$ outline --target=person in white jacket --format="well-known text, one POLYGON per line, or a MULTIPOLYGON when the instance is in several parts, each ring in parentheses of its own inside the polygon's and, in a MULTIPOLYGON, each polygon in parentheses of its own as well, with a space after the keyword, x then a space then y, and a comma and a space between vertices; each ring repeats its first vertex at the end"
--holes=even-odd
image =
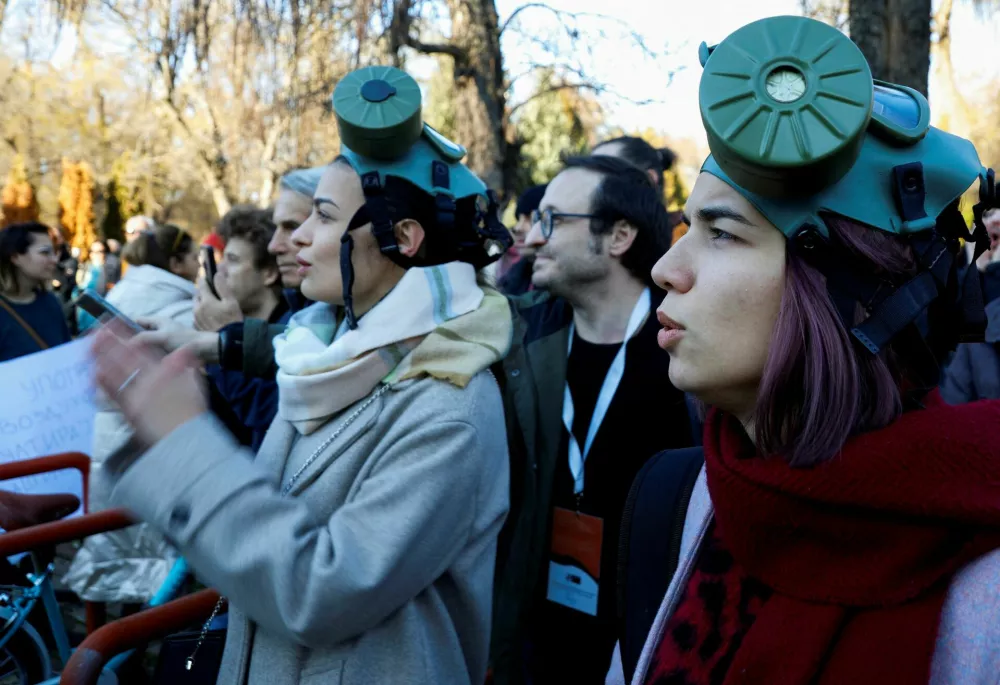
MULTIPOLYGON (((194 326, 194 299, 199 268, 197 245, 191 236, 176 226, 165 224, 143 232, 125 247, 122 258, 131 266, 107 296, 108 301, 130 318, 159 317, 189 328, 194 326)), ((163 582, 177 556, 161 536, 142 524, 120 531, 87 538, 71 565, 64 582, 85 601, 99 602, 143 603, 149 600, 163 582)), ((109 507, 110 488, 102 473, 102 465, 105 459, 128 440, 132 431, 119 412, 109 403, 102 401, 95 421, 90 474, 89 511, 96 511, 109 507)))

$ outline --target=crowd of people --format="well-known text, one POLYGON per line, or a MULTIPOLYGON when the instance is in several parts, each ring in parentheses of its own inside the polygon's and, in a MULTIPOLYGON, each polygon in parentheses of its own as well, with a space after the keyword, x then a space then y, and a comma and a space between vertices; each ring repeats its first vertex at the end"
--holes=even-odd
POLYGON ((999 672, 1000 483, 1000 353, 1000 192, 970 143, 928 126, 927 100, 909 89, 873 82, 861 52, 835 30, 808 19, 785 17, 753 23, 703 55, 703 111, 711 150, 681 215, 664 207, 663 176, 674 156, 632 136, 605 141, 515 199, 514 225, 503 227, 496 196, 461 162, 464 151, 421 122, 415 81, 397 68, 364 68, 344 77, 333 99, 343 148, 332 164, 286 173, 271 207, 235 206, 205 242, 219 263, 213 279, 199 263, 199 245, 184 229, 140 216, 128 222, 126 246, 95 242, 83 267, 60 253, 47 226, 23 223, 0 231, 0 361, 41 351, 90 329, 100 398, 92 455, 90 509, 126 506, 142 523, 84 541, 64 581, 84 600, 140 606, 156 592, 179 557, 228 600, 225 653, 217 667, 219 684, 420 683, 628 683, 653 685, 986 682, 999 672), (734 91, 740 69, 764 69, 746 51, 768 31, 826 45, 846 65, 836 98, 774 89, 765 73, 747 93, 734 91), (68 316, 63 293, 91 289, 146 330, 68 316), (982 185, 971 228, 959 210, 959 198, 978 180, 982 185), (780 118, 800 106, 813 113, 815 126, 796 133, 780 118), (741 111, 748 101, 775 115, 766 127, 741 111), (849 100, 867 106, 866 117, 824 108, 849 100))

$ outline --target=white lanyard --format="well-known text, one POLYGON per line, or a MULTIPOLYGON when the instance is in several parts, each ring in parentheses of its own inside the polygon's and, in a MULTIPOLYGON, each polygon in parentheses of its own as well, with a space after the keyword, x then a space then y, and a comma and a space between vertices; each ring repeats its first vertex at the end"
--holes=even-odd
MULTIPOLYGON (((650 291, 647 287, 640 296, 634 307, 629 319, 624 339, 606 374, 595 405, 582 452, 573 431, 575 411, 568 380, 565 385, 562 418, 569 437, 569 462, 571 473, 575 481, 574 492, 577 496, 582 493, 584 488, 584 465, 594 440, 623 376, 625 365, 625 357, 627 344, 644 321, 650 309, 651 303, 650 291)), ((575 333, 575 324, 570 325, 567 359, 570 354, 575 333)))

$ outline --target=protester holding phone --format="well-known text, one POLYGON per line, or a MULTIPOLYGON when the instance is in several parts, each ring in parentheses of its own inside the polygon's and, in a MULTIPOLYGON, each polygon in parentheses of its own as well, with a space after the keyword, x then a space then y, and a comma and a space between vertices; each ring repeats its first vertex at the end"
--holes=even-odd
POLYGON ((52 243, 49 227, 39 223, 21 223, 6 227, 0 234, 0 362, 41 351, 68 342, 71 337, 60 301, 46 287, 56 276, 58 257, 52 243))
MULTIPOLYGON (((290 307, 281 294, 281 277, 274 255, 269 253, 268 246, 275 232, 272 210, 246 206, 237 206, 230 210, 220 221, 216 233, 225 244, 217 270, 213 266, 215 262, 211 252, 205 254, 205 275, 200 279, 195 309, 195 328, 216 332, 232 322, 242 327, 244 317, 273 325, 284 319, 290 307)), ((238 420, 250 432, 250 445, 256 452, 277 412, 277 386, 272 380, 246 376, 241 368, 224 368, 218 364, 208 364, 206 371, 213 385, 238 420)))
POLYGON ((275 232, 272 208, 263 209, 252 206, 238 206, 231 209, 220 221, 215 232, 226 245, 220 254, 203 250, 204 275, 198 282, 199 292, 196 298, 195 325, 198 330, 217 331, 232 323, 242 322, 246 318, 277 321, 289 307, 281 293, 282 279, 274 256, 269 253, 268 246, 275 232))
MULTIPOLYGON (((106 299, 110 310, 97 298, 78 305, 92 316, 103 321, 102 310, 112 317, 119 312, 130 319, 151 316, 159 317, 190 330, 194 324, 195 281, 199 270, 197 245, 190 235, 174 225, 164 224, 143 232, 125 246, 123 256, 131 266, 106 299)), ((125 530, 87 538, 74 560, 64 580, 84 601, 140 603, 147 601, 162 583, 176 555, 158 534, 141 524, 125 530)), ((89 506, 91 511, 107 508, 110 489, 102 471, 104 460, 131 437, 131 429, 113 405, 102 400, 95 420, 90 479, 89 506)))
MULTIPOLYGON (((224 259, 225 241, 220 235, 217 227, 202 244, 201 251, 202 274, 197 283, 198 289, 195 308, 195 329, 201 331, 216 331, 231 323, 241 322, 244 316, 238 301, 224 284, 217 283, 218 263, 224 259)), ((225 222, 225 216, 221 222, 225 222)))

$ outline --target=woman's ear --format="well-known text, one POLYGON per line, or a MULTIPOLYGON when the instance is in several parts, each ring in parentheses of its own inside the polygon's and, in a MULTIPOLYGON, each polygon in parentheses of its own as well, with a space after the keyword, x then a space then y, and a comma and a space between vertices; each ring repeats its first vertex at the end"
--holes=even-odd
POLYGON ((184 266, 183 259, 175 256, 171 256, 168 261, 170 272, 176 275, 180 275, 183 270, 184 266))
POLYGON ((404 219, 395 225, 394 230, 394 234, 401 254, 406 257, 411 258, 417 256, 423 244, 425 233, 424 229, 418 221, 411 219, 404 219))
POLYGON ((619 258, 627 252, 632 245, 637 235, 637 229, 629 223, 620 220, 615 223, 609 235, 608 244, 608 250, 610 255, 619 258))

